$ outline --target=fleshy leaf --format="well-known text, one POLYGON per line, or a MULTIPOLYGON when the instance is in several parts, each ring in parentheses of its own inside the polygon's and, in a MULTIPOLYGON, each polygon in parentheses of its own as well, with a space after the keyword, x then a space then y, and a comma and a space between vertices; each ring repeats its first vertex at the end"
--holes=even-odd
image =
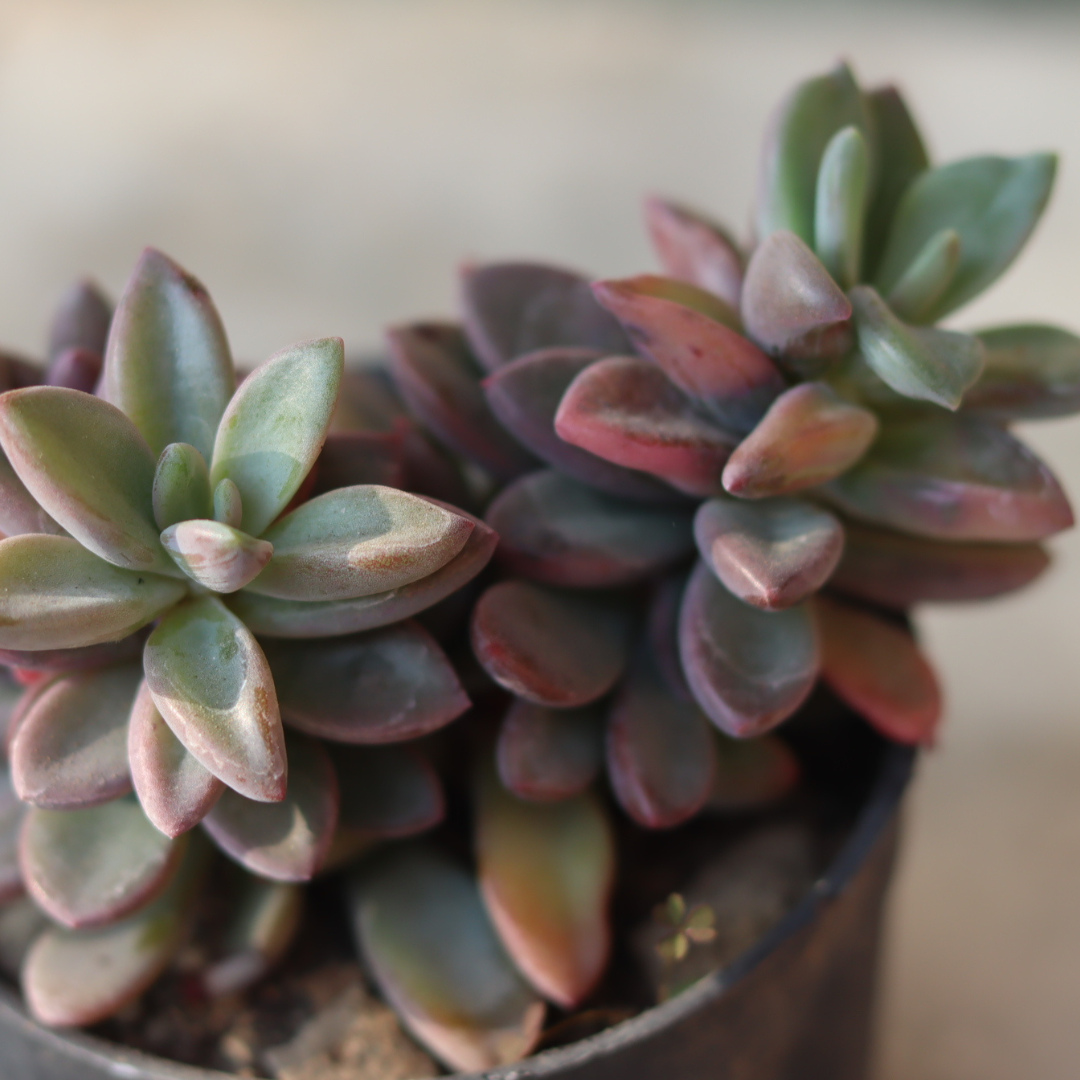
POLYGON ((563 440, 614 463, 652 473, 690 495, 707 495, 717 492, 719 474, 737 438, 700 414, 689 397, 685 396, 654 363, 634 357, 609 357, 592 364, 578 375, 564 393, 555 418, 555 429, 563 440))
POLYGON ((316 480, 313 494, 321 494, 336 488, 372 484, 418 491, 411 483, 405 445, 406 433, 410 431, 410 421, 403 421, 397 429, 389 432, 369 431, 330 432, 316 464, 316 480))
POLYGON ((887 607, 904 609, 923 601, 950 602, 986 599, 1019 589, 1033 581, 1049 566, 1050 557, 1042 546, 1032 543, 999 544, 944 542, 919 538, 849 522, 845 524, 845 550, 829 586, 887 607))
POLYGON ((618 680, 627 661, 627 627, 623 611, 608 601, 564 592, 521 581, 505 581, 488 588, 473 609, 471 635, 474 654, 492 679, 516 695, 534 703, 559 708, 579 707, 604 696, 618 680))
POLYGON ((49 364, 44 381, 47 385, 63 387, 87 393, 93 393, 99 381, 104 361, 100 353, 80 348, 70 348, 63 351, 49 364))
POLYGON ((688 555, 693 547, 690 511, 631 502, 606 495, 552 470, 543 470, 521 478, 503 490, 488 508, 487 521, 500 535, 499 559, 514 572, 553 585, 600 588, 627 584, 643 579, 688 555))
POLYGON ((977 333, 986 351, 986 363, 981 377, 965 396, 963 407, 997 419, 1037 419, 1068 415, 1080 410, 1080 337, 1056 327, 1036 323, 995 328, 977 333))
POLYGON ((265 657, 249 630, 217 598, 206 596, 180 606, 168 614, 151 634, 144 651, 145 676, 156 707, 179 740, 210 772, 241 794, 255 800, 274 802, 284 798, 286 786, 286 764, 283 732, 272 677, 265 657))
POLYGON ((1067 498, 1050 470, 1026 447, 995 423, 969 415, 945 415, 898 421, 885 428, 864 460, 825 489, 831 501, 853 517, 918 535, 951 540, 1024 542, 1042 539, 1074 524, 1067 498))
POLYGON ((831 138, 822 155, 816 186, 814 230, 815 250, 829 273, 841 286, 848 288, 859 280, 870 179, 870 152, 866 139, 857 126, 850 125, 841 129, 831 138))
POLYGON ((496 761, 499 777, 508 790, 522 798, 537 801, 556 801, 579 794, 588 788, 599 772, 603 758, 602 729, 598 713, 593 709, 551 709, 518 699, 511 704, 502 722, 496 746, 496 761))
POLYGON ((712 787, 716 764, 715 739, 711 725, 696 704, 678 698, 670 692, 647 654, 639 654, 629 678, 624 682, 611 707, 606 736, 606 757, 612 788, 623 809, 638 824, 652 829, 670 828, 690 819, 707 803, 712 787))
POLYGON ((313 876, 327 856, 337 823, 339 799, 337 776, 326 750, 319 742, 291 733, 286 739, 289 762, 289 782, 285 799, 272 803, 249 799, 233 790, 226 790, 202 821, 203 827, 223 851, 253 873, 276 881, 305 881, 313 876))
POLYGON ((155 522, 161 531, 183 520, 208 518, 212 507, 208 466, 201 453, 191 444, 173 443, 165 447, 158 460, 153 480, 152 501, 155 522))
POLYGON ((888 294, 887 303, 894 314, 901 319, 914 323, 926 322, 936 304, 954 279, 960 266, 961 244, 959 233, 954 229, 943 229, 930 238, 888 294))
POLYGON ((40 384, 43 376, 41 369, 36 364, 6 350, 0 350, 0 391, 5 391, 33 386, 40 384))
POLYGON ((671 277, 692 283, 715 294, 734 308, 738 308, 743 272, 743 261, 736 242, 721 226, 679 205, 654 197, 646 200, 644 206, 646 222, 653 246, 665 270, 671 277))
POLYGON ((893 390, 909 398, 928 401, 949 409, 958 407, 965 391, 976 382, 983 369, 984 349, 978 338, 967 334, 933 328, 909 326, 896 317, 871 286, 857 286, 850 292, 859 349, 870 368, 893 390))
POLYGON ((484 381, 484 390, 493 411, 505 428, 542 460, 573 478, 611 494, 640 500, 669 501, 676 496, 668 487, 651 476, 615 465, 563 440, 555 430, 555 416, 565 392, 577 376, 600 358, 601 354, 594 350, 567 347, 542 350, 522 356, 501 367, 484 381))
POLYGON ((876 281, 882 293, 889 294, 931 238, 944 229, 956 229, 960 239, 960 263, 952 282, 924 318, 935 322, 984 290, 1009 266, 1030 235, 1047 202, 1056 172, 1056 156, 1043 153, 1019 158, 975 157, 921 173, 911 184, 899 204, 876 281))
POLYGON ((329 748, 339 780, 341 798, 338 825, 339 830, 368 839, 406 837, 426 830, 441 822, 445 812, 445 801, 438 775, 428 761, 414 750, 395 745, 358 747, 333 745, 329 748))
POLYGON ((472 1071, 504 1065, 526 1056, 539 1038, 545 1009, 516 972, 491 925, 472 876, 442 853, 419 844, 397 846, 364 865, 351 881, 350 906, 354 936, 374 980, 409 1031, 450 1069, 472 1071))
POLYGON ((692 701, 693 697, 687 684, 679 653, 678 638, 679 611, 687 580, 686 573, 679 573, 656 582, 648 611, 647 631, 653 659, 670 692, 683 701, 692 701))
POLYGON ((21 894, 23 890, 22 875, 18 860, 18 838, 26 808, 15 793, 10 774, 2 758, 0 758, 0 905, 6 904, 21 894))
POLYGON ((822 642, 822 676, 832 689, 873 726, 891 739, 907 744, 932 744, 942 707, 940 691, 934 673, 906 629, 869 612, 827 597, 820 597, 815 601, 822 642))
POLYGON ((770 806, 788 794, 798 783, 801 773, 799 762, 787 744, 774 734, 751 739, 733 739, 716 731, 716 767, 713 785, 706 808, 712 812, 726 814, 749 812, 770 806))
POLYGON ((20 798, 39 807, 60 810, 87 808, 120 797, 132 789, 127 757, 127 720, 142 673, 139 665, 131 664, 60 677, 47 686, 22 719, 10 749, 12 776, 20 798))
POLYGON ((398 589, 438 571, 463 549, 474 527, 472 519, 427 499, 392 489, 372 485, 338 489, 306 502, 277 522, 262 538, 273 545, 274 555, 260 576, 250 586, 251 591, 281 599, 309 601, 343 600, 398 589))
POLYGON ((347 743, 375 743, 394 742, 419 737, 446 725, 471 705, 446 655, 426 630, 414 622, 405 622, 382 629, 326 641, 267 641, 266 654, 274 680, 282 716, 287 724, 312 736, 347 743))
POLYGON ((20 841, 20 861, 27 890, 39 906, 54 920, 73 928, 101 925, 115 921, 144 905, 164 889, 176 871, 183 851, 183 840, 171 840, 154 828, 133 796, 127 796, 93 808, 70 811, 31 809, 24 820, 20 841))
POLYGON ((792 498, 775 498, 752 504, 727 498, 716 498, 703 503, 695 516, 694 531, 700 555, 728 590, 747 603, 771 611, 791 607, 822 586, 836 568, 844 546, 843 528, 835 515, 809 502, 792 498))
POLYGON ((58 387, 32 387, 0 397, 0 442, 14 470, 40 505, 83 546, 114 565, 135 570, 176 573, 159 542, 151 498, 155 466, 154 455, 129 419, 113 406, 91 395, 58 387))
POLYGON ((462 299, 465 330, 475 354, 486 369, 492 371, 521 355, 538 349, 565 346, 587 347, 610 353, 626 353, 629 344, 618 324, 594 299, 587 280, 576 273, 536 263, 495 263, 464 271, 462 279, 462 299))
POLYGON ((622 281, 601 281, 592 286, 599 301, 620 319, 640 351, 659 365, 671 381, 689 395, 698 398, 724 427, 740 433, 750 429, 785 385, 775 364, 752 342, 712 315, 668 298, 655 283, 665 279, 635 278, 622 281))
POLYGON ((225 785, 208 771, 178 740, 155 706, 145 680, 137 692, 129 720, 127 750, 133 785, 146 816, 160 832, 174 838, 188 831, 202 820, 225 790, 225 785))
POLYGON ((536 460, 499 422, 492 413, 480 383, 481 371, 459 327, 448 323, 420 323, 391 329, 388 333, 392 372, 400 392, 412 411, 444 445, 486 469, 501 480, 510 479, 536 466, 536 460))
POLYGON ((878 432, 878 420, 873 412, 842 400, 826 383, 809 382, 796 385, 779 396, 757 426, 733 451, 721 475, 726 491, 745 499, 756 499, 789 494, 827 482, 846 471, 866 453, 878 432))
POLYGON ((5 455, 0 450, 0 534, 5 537, 34 533, 60 534, 64 531, 39 505, 12 468, 5 455))
POLYGON ((118 641, 76 648, 26 651, 22 650, 0 649, 0 664, 32 671, 45 672, 79 671, 118 663, 141 656, 145 634, 134 633, 118 641))
POLYGON ((276 599, 258 595, 246 590, 228 597, 230 606, 249 628, 265 637, 318 638, 377 628, 411 617, 450 596, 481 572, 491 559, 498 541, 498 535, 484 523, 470 517, 474 527, 461 551, 441 568, 421 579, 396 589, 348 600, 313 602, 276 599))
POLYGON ((519 799, 505 790, 492 769, 486 766, 478 779, 475 818, 475 840, 479 879, 486 907, 502 941, 520 971, 541 994, 565 1009, 574 1008, 592 991, 602 975, 611 951, 611 932, 608 909, 615 871, 614 836, 601 804, 590 792, 557 802, 541 803, 519 799))
POLYGON ((305 342, 275 354, 244 380, 226 409, 215 439, 210 474, 214 489, 226 477, 235 482, 242 498, 244 532, 259 537, 287 506, 312 467, 322 448, 337 397, 343 368, 343 342, 336 337, 305 342))
POLYGON ((801 376, 812 376, 849 349, 852 341, 850 322, 852 311, 851 303, 809 246, 788 230, 773 233, 758 245, 749 262, 743 288, 741 310, 747 333, 770 354, 783 358, 783 362, 801 376))
POLYGON ((725 733, 740 738, 761 734, 789 717, 809 695, 819 671, 819 646, 811 613, 806 603, 778 611, 763 611, 744 603, 722 586, 705 563, 699 563, 690 577, 680 612, 680 649, 686 678, 698 703, 713 722, 725 733))
POLYGON ((112 566, 67 537, 30 534, 0 541, 0 647, 7 649, 66 649, 120 640, 175 604, 186 593, 184 583, 152 574, 141 574, 112 566))
POLYGON ((57 306, 50 327, 48 350, 50 364, 68 350, 79 349, 102 356, 105 351, 112 311, 110 302, 92 280, 79 280, 66 290, 57 306))
POLYGON ((259 575, 274 553, 273 545, 220 522, 209 520, 185 520, 166 528, 161 535, 162 543, 180 569, 201 586, 219 593, 233 593, 248 584, 259 575))

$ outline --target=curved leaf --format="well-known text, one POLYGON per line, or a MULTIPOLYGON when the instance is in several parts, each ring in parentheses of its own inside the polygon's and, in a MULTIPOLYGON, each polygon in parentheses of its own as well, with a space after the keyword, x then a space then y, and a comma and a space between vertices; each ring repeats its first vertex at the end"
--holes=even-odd
POLYGON ((163 530, 179 522, 208 517, 212 507, 208 466, 201 453, 191 444, 173 443, 166 446, 158 459, 153 480, 152 501, 155 524, 163 530))
POLYGON ((141 656, 145 634, 135 633, 118 641, 96 645, 65 649, 28 651, 5 649, 0 649, 0 664, 32 671, 49 672, 78 671, 110 665, 141 656))
POLYGON ((329 748, 338 778, 341 796, 338 823, 338 830, 366 839, 407 837, 429 829, 441 822, 445 813, 445 799, 438 775, 428 761, 414 750, 394 745, 360 747, 333 745, 329 748))
POLYGON ((829 273, 842 287, 849 288, 859 280, 864 238, 864 225, 869 195, 870 152, 867 140, 857 126, 849 125, 836 132, 823 151, 816 184, 814 228, 815 250, 829 273))
POLYGON ((62 295, 51 321, 47 354, 50 364, 67 351, 77 349, 94 353, 101 357, 105 352, 112 311, 112 304, 94 282, 84 279, 74 283, 62 295))
POLYGON ((711 812, 725 814, 742 813, 770 806, 788 794, 798 783, 801 771, 798 760, 785 742, 777 736, 767 735, 751 739, 733 739, 716 732, 716 767, 713 785, 706 808, 711 812))
POLYGON ((243 518, 242 499, 239 489, 233 481, 226 477, 217 484, 214 490, 212 500, 214 520, 238 530, 243 518))
POLYGON ((693 697, 687 684, 679 653, 678 636, 679 611, 688 576, 685 572, 666 577, 655 584, 648 614, 647 631, 653 659, 670 692, 683 701, 692 701, 693 697))
POLYGON ((204 520, 186 520, 166 528, 161 535, 162 543, 180 569, 204 588, 220 593, 236 592, 257 577, 270 560, 274 551, 273 544, 260 540, 218 521, 204 520))
POLYGON ((70 348, 63 351, 49 364, 44 380, 47 385, 63 387, 87 393, 93 393, 99 382, 103 364, 101 353, 80 348, 70 348))
POLYGON ((960 265, 961 245, 959 233, 954 229, 943 229, 930 238, 888 294, 887 303, 892 312, 901 319, 914 323, 927 322, 935 306, 955 278, 960 265))
POLYGON ((62 534, 63 530, 39 505, 15 472, 2 451, 0 451, 0 534, 0 538, 32 533, 47 534, 62 534))
POLYGON ((14 790, 9 772, 0 758, 0 905, 6 904, 20 895, 23 890, 22 874, 18 859, 18 839, 23 817, 27 811, 14 790))

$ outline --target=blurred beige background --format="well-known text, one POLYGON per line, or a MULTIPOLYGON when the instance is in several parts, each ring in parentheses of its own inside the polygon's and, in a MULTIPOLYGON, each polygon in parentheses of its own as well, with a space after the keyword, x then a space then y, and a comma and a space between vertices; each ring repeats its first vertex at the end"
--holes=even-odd
MULTIPOLYGON (((1080 327, 1080 13, 1073 6, 877 3, 666 0, 10 0, 0 6, 0 340, 31 353, 41 346, 50 306, 71 277, 90 272, 115 294, 143 244, 160 245, 204 280, 217 299, 239 357, 256 360, 299 338, 340 333, 357 353, 377 347, 382 324, 408 316, 452 311, 454 267, 465 258, 527 255, 554 260, 610 276, 652 267, 638 217, 638 196, 651 189, 675 195, 740 226, 747 220, 761 123, 792 81, 848 56, 864 80, 902 83, 939 158, 1058 147, 1063 165, 1055 199, 1034 241, 1008 277, 955 321, 959 327, 1034 317, 1080 327)), ((1080 622, 1080 533, 1057 542, 1058 565, 1034 590, 1005 602, 927 613, 919 619, 948 686, 951 718, 940 749, 925 764, 916 795, 892 922, 879 1080, 1073 1080, 1080 1072, 1080 622)), ((1029 433, 1080 500, 1079 420, 1047 424, 1029 433)))

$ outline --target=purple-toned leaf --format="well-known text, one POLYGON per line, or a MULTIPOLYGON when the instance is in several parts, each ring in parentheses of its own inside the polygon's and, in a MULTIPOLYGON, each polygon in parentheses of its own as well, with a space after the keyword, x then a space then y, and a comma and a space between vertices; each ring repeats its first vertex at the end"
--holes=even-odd
POLYGON ((200 452, 191 444, 173 443, 165 447, 158 460, 153 481, 152 500, 155 523, 162 530, 182 521, 209 517, 213 507, 210 487, 208 465, 200 452))
POLYGON ((161 833, 174 838, 190 830, 204 818, 226 788, 223 782, 211 774, 178 740, 155 706, 145 680, 136 694, 128 725, 127 752, 133 786, 146 816, 161 833))
POLYGON ((4 454, 0 450, 0 538, 32 533, 61 534, 63 530, 38 504, 13 469, 4 454))
POLYGON ((6 762, 13 741, 23 720, 32 707, 37 698, 50 684, 53 677, 51 673, 47 673, 44 677, 28 683, 21 679, 15 685, 19 692, 12 702, 10 698, 12 688, 8 684, 7 677, 12 677, 17 673, 5 671, 5 708, 6 712, 4 738, 0 759, 3 763, 3 770, 11 777, 6 762))
POLYGON ((373 363, 367 356, 356 364, 351 356, 343 372, 339 395, 331 421, 330 433, 380 432, 392 433, 401 422, 409 423, 407 415, 389 372, 381 359, 373 363))
POLYGON ((0 664, 33 671, 55 672, 87 670, 115 664, 141 656, 146 634, 135 633, 115 642, 69 649, 22 651, 18 650, 0 649, 0 664))
POLYGON ((864 455, 878 432, 878 420, 872 412, 843 400, 825 383, 811 382, 796 385, 779 396, 757 426, 733 451, 723 473, 724 488, 731 493, 747 500, 790 494, 829 481, 846 471, 864 455))
POLYGON ((647 654, 639 655, 631 673, 616 695, 609 714, 606 738, 606 760, 613 791, 623 809, 637 824, 654 829, 670 828, 688 820, 701 810, 710 796, 716 765, 715 739, 711 725, 696 704, 682 700, 670 692, 647 654))
POLYGON ((153 827, 132 795, 93 808, 70 811, 31 809, 24 819, 20 839, 20 862, 27 890, 38 905, 54 920, 72 928, 95 926, 114 922, 143 906, 163 890, 175 874, 184 848, 183 840, 171 840, 153 827))
POLYGON ((445 799, 439 778, 429 761, 413 749, 399 746, 351 746, 333 745, 328 748, 337 773, 341 797, 337 829, 367 839, 400 838, 420 833, 437 825, 445 815, 445 799))
POLYGON ((518 699, 511 704, 502 722, 496 746, 496 765, 501 782, 509 791, 522 798, 540 802, 556 801, 580 794, 588 788, 599 773, 603 757, 603 731, 599 713, 594 709, 551 709, 518 699))
POLYGON ((450 662, 430 634, 413 621, 347 637, 302 642, 269 640, 265 647, 284 722, 307 734, 337 742, 367 744, 397 742, 422 736, 446 725, 469 708, 470 703, 450 662))
POLYGON ((1049 566, 1050 558, 1044 547, 1033 543, 992 544, 935 541, 850 522, 845 523, 845 547, 843 556, 829 583, 831 587, 884 606, 902 609, 923 601, 950 602, 986 599, 1016 590, 1032 582, 1049 566))
POLYGON ((743 738, 761 734, 783 721, 802 704, 815 684, 819 666, 819 648, 815 626, 808 606, 803 604, 776 611, 764 611, 744 603, 723 587, 704 562, 697 565, 687 586, 680 613, 680 651, 687 680, 698 703, 713 722, 728 735, 743 738))
POLYGON ((257 875, 279 881, 307 881, 320 868, 328 853, 337 823, 339 799, 337 776, 326 749, 319 742, 291 733, 286 740, 289 763, 288 789, 284 799, 274 803, 258 802, 244 797, 233 790, 226 790, 202 822, 203 827, 226 854, 257 875))
POLYGON ((693 549, 691 515, 688 510, 630 502, 606 495, 550 469, 522 477, 506 488, 489 506, 486 520, 500 535, 499 559, 514 572, 549 584, 573 587, 598 588, 628 584, 643 579, 687 556, 693 549))
POLYGON ((51 365, 67 350, 78 349, 103 356, 105 350, 113 306, 96 284, 86 279, 76 282, 67 289, 62 296, 52 319, 49 336, 48 357, 51 365))
POLYGON ((397 488, 407 488, 407 469, 404 445, 406 426, 403 422, 400 428, 388 432, 376 431, 329 432, 316 465, 315 494, 321 494, 337 488, 373 484, 397 488))
POLYGON ((930 237, 904 273, 886 296, 887 305, 897 317, 912 323, 922 323, 929 320, 936 305, 953 281, 960 267, 961 251, 960 234, 954 229, 946 228, 930 237))
POLYGON ((506 581, 488 588, 474 607, 471 628, 473 651, 486 672, 504 688, 530 702, 557 708, 569 708, 587 704, 605 695, 619 679, 627 660, 627 623, 624 611, 607 600, 568 593, 521 581, 506 581))
POLYGON ((871 152, 867 139, 856 125, 849 125, 837 131, 826 146, 822 155, 816 185, 814 231, 814 249, 832 278, 848 289, 859 280, 863 250, 865 216, 870 192, 871 152))
POLYGON ((131 664, 63 676, 51 682, 23 717, 10 748, 11 772, 19 798, 36 806, 56 810, 72 810, 90 807, 118 798, 132 789, 127 757, 127 720, 141 677, 141 665, 131 664))
POLYGON ((364 865, 351 880, 349 906, 355 940, 376 984, 412 1035, 452 1070, 476 1071, 507 1064, 526 1056, 539 1038, 545 1009, 515 970, 493 929, 472 876, 444 854, 423 844, 397 845, 364 865))
POLYGON ((684 702, 693 700, 682 666, 678 642, 679 612, 687 581, 687 574, 679 573, 663 579, 656 583, 649 607, 647 631, 653 659, 669 691, 684 702))
POLYGON ((705 809, 720 814, 742 813, 765 808, 780 800, 796 786, 800 778, 801 768, 792 750, 783 740, 771 734, 751 739, 733 739, 716 732, 716 768, 713 786, 705 809))
POLYGON ((121 640, 175 604, 186 592, 182 582, 147 573, 143 574, 114 567, 82 547, 77 541, 66 537, 29 534, 0 541, 0 648, 15 650, 57 650, 83 647, 121 640))
POLYGON ((144 673, 155 705, 183 746, 206 768, 232 789, 251 799, 276 803, 285 796, 287 770, 283 732, 273 680, 264 654, 250 631, 217 598, 206 596, 178 606, 160 622, 147 641, 144 652, 144 673))
POLYGON ((492 413, 480 383, 481 371, 459 327, 448 323, 419 323, 391 329, 388 334, 392 373, 401 394, 411 409, 442 443, 504 481, 535 467, 536 460, 499 422, 492 413))
POLYGON ((874 727, 889 738, 905 744, 932 744, 942 709, 941 695, 935 674, 906 629, 869 612, 827 597, 819 597, 815 602, 822 643, 822 676, 835 692, 874 727))
POLYGON ((884 429, 864 460, 827 487, 828 499, 850 516, 918 535, 949 540, 1025 542, 1042 539, 1073 525, 1073 515, 1064 492, 1046 465, 1002 427, 972 415, 943 415, 897 420, 884 429))
POLYGON ((738 307, 743 274, 743 258, 735 241, 722 227, 689 209, 656 197, 646 199, 644 206, 646 223, 654 249, 665 270, 671 277, 692 283, 715 294, 734 308, 738 307))
POLYGON ((742 295, 741 310, 747 333, 769 353, 783 358, 784 363, 803 376, 814 374, 850 348, 852 337, 850 322, 853 308, 842 290, 807 244, 792 232, 780 231, 772 234, 755 249, 748 265, 742 295))
POLYGON ((464 271, 462 279, 462 300, 465 331, 476 356, 487 370, 492 371, 521 355, 540 349, 563 346, 579 346, 607 353, 626 353, 629 342, 617 323, 594 299, 587 280, 576 273, 540 264, 528 263, 495 263, 464 271))
POLYGON ((38 365, 12 353, 6 350, 0 350, 0 391, 19 389, 40 384, 43 380, 44 374, 38 365))
POLYGON ((50 363, 45 374, 46 385, 63 387, 87 393, 93 393, 101 376, 103 361, 101 353, 81 348, 67 348, 59 353, 50 363))
POLYGON ((582 371, 567 388, 555 418, 555 430, 563 440, 616 464, 654 474, 690 495, 708 495, 718 491, 720 473, 738 438, 705 418, 688 398, 651 362, 634 357, 603 358, 582 371))
POLYGON ((563 440, 555 430, 555 418, 564 393, 577 376, 602 356, 595 350, 565 347, 542 350, 522 356, 500 368, 484 380, 484 390, 492 410, 506 429, 543 461, 578 480, 611 494, 648 501, 671 501, 675 493, 651 476, 615 465, 563 440))
POLYGON ((478 779, 475 815, 475 844, 480 884, 485 904, 500 938, 517 967, 542 995, 567 1010, 576 1006, 594 989, 607 964, 611 946, 609 903, 615 872, 614 834, 600 802, 591 792, 548 804, 522 800, 506 791, 491 768, 486 766, 478 779))
POLYGON ((272 558, 274 550, 272 543, 257 539, 218 520, 184 520, 162 531, 161 541, 178 567, 199 585, 218 593, 233 593, 253 581, 272 558))
POLYGON ((0 757, 0 905, 6 904, 20 895, 23 890, 22 874, 18 858, 18 839, 26 808, 16 793, 6 763, 0 757))

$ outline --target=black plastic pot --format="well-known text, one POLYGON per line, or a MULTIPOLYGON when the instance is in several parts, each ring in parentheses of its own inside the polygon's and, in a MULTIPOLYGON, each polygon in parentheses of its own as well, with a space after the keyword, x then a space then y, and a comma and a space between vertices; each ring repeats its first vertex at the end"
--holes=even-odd
MULTIPOLYGON (((766 937, 726 969, 702 981, 670 1001, 595 1036, 481 1075, 493 1080, 866 1080, 883 901, 894 861, 899 805, 912 773, 914 752, 890 745, 879 757, 878 773, 842 851, 808 896, 766 937)), ((0 1080, 227 1080, 226 1074, 175 1064, 80 1034, 47 1030, 30 1021, 14 993, 0 987, 0 1080)))

